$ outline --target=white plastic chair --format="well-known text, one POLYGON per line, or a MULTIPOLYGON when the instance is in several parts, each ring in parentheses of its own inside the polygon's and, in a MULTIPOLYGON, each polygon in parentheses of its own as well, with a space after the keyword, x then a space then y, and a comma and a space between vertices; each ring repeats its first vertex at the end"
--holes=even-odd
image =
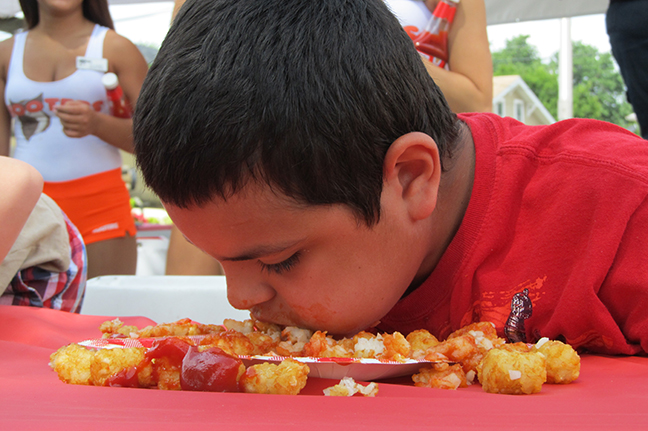
POLYGON ((234 309, 227 300, 226 282, 224 276, 134 276, 102 276, 88 280, 84 299, 80 314, 110 316, 145 316, 159 323, 167 323, 183 318, 189 318, 199 323, 221 324, 225 318, 244 320, 249 318, 249 311, 234 309))

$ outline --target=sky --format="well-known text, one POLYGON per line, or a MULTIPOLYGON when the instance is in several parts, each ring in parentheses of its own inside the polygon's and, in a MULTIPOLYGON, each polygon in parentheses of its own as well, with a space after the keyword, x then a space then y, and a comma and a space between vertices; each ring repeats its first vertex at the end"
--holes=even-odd
MULTIPOLYGON (((491 51, 499 50, 504 47, 507 40, 519 35, 530 35, 528 42, 538 48, 540 56, 543 60, 548 60, 554 53, 558 52, 560 45, 561 19, 548 20, 530 21, 517 23, 494 25, 487 28, 489 40, 491 44, 491 51)), ((573 41, 580 41, 585 44, 595 46, 599 52, 610 52, 611 49, 606 31, 604 14, 591 15, 571 18, 571 35, 573 41)))

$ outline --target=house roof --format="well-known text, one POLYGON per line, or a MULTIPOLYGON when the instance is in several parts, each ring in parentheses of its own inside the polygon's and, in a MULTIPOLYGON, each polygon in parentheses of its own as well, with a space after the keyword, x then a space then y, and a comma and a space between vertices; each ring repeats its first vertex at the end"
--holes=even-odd
POLYGON ((493 76, 493 99, 497 98, 502 92, 508 89, 509 91, 513 88, 512 85, 516 81, 522 78, 518 75, 507 75, 503 76, 493 76))
POLYGON ((556 122, 556 121, 552 115, 519 75, 505 75, 501 76, 493 76, 493 105, 503 100, 508 94, 518 88, 527 100, 525 101, 534 104, 540 115, 550 124, 556 122))

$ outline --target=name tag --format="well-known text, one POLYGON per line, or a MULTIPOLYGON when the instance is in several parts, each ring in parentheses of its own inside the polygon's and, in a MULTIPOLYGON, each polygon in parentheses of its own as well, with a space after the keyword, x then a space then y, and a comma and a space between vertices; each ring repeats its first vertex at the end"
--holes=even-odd
POLYGON ((82 70, 92 70, 102 72, 108 72, 108 60, 104 58, 89 58, 80 56, 76 56, 76 65, 77 69, 82 70))

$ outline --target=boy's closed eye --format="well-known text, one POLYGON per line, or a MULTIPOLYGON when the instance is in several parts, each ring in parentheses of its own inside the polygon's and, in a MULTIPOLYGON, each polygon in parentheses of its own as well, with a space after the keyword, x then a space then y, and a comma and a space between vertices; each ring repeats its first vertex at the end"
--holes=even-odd
POLYGON ((263 271, 272 272, 278 275, 291 270, 297 263, 298 265, 301 255, 301 251, 298 251, 286 259, 280 262, 272 264, 267 264, 259 260, 258 263, 260 264, 263 271))

